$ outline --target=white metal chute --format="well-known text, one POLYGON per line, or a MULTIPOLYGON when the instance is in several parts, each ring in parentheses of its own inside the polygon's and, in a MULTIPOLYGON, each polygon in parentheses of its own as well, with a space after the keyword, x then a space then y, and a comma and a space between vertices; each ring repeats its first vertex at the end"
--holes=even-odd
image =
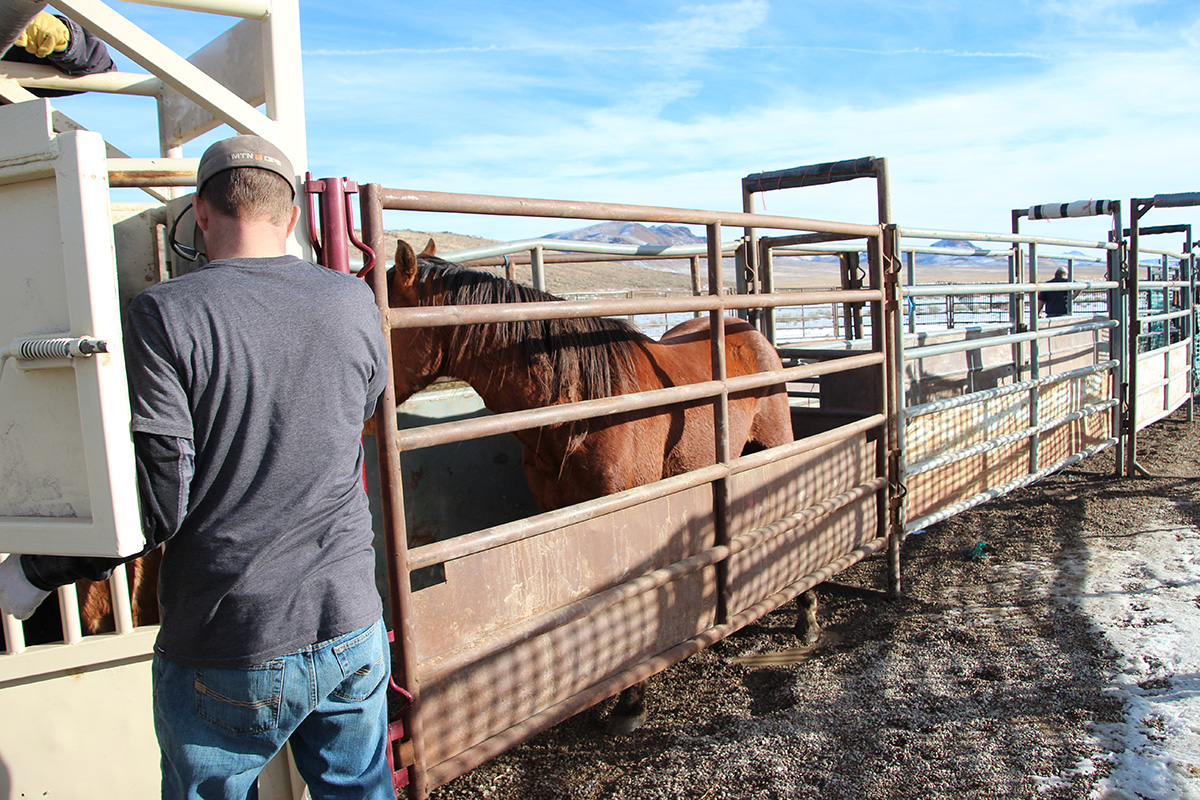
POLYGON ((112 224, 108 207, 107 159, 101 135, 84 131, 53 134, 53 111, 45 100, 0 107, 0 124, 6 133, 0 148, 0 237, 5 243, 5 269, 0 272, 0 341, 14 342, 18 369, 7 368, 0 377, 0 462, 6 465, 6 480, 0 484, 0 551, 118 556, 135 553, 144 546, 136 488, 127 384, 125 375, 112 224), (95 345, 106 341, 106 353, 95 345))

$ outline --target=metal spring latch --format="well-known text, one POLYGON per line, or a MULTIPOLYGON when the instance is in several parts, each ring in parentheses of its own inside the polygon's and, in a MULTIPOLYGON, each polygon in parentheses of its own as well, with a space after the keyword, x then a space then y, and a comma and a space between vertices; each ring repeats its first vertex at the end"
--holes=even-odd
POLYGON ((0 363, 12 357, 20 369, 42 369, 69 365, 69 359, 92 356, 96 354, 109 352, 109 342, 92 337, 59 337, 20 339, 13 342, 7 347, 0 350, 0 363), (65 360, 66 364, 56 363, 65 360))

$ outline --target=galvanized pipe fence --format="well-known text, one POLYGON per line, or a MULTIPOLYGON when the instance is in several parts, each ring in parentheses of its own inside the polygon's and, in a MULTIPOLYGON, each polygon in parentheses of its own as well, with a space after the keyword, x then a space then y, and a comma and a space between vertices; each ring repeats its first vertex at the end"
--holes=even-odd
MULTIPOLYGON (((885 387, 887 357, 882 336, 868 352, 827 364, 802 365, 753 375, 728 377, 724 364, 723 325, 712 325, 713 376, 711 381, 427 426, 402 432, 395 428, 395 397, 386 395, 380 409, 381 466, 386 461, 389 516, 388 557, 394 571, 391 587, 398 620, 398 679, 419 707, 422 682, 434 682, 536 635, 542 635, 709 567, 717 570, 718 613, 708 631, 648 661, 629 668, 516 726, 526 734, 613 693, 743 625, 817 581, 820 575, 797 575, 791 586, 748 609, 723 611, 728 559, 868 497, 882 510, 869 543, 837 558, 847 564, 887 546, 890 485, 886 475, 887 396, 881 388, 874 413, 793 444, 743 456, 731 452, 724 416, 730 394, 852 370, 873 369, 885 387), (712 466, 612 495, 407 551, 398 457, 413 450, 479 437, 649 409, 663 409, 680 403, 713 405, 718 461, 712 466), (577 523, 705 485, 712 486, 717 537, 713 545, 672 564, 523 621, 479 648, 424 666, 415 650, 417 634, 405 630, 413 603, 408 573, 524 542, 577 523), (796 510, 770 526, 730 536, 723 522, 729 482, 736 475, 868 434, 878 441, 873 478, 813 506, 796 510)), ((692 297, 619 298, 453 307, 389 308, 383 270, 375 270, 372 278, 387 330, 521 320, 658 313, 709 314, 715 322, 730 311, 853 302, 871 309, 874 331, 885 330, 881 231, 878 227, 732 213, 395 191, 364 186, 362 211, 364 240, 375 252, 383 248, 382 210, 429 210, 678 223, 706 226, 709 294, 692 297), (721 294, 722 226, 750 226, 822 233, 868 240, 877 267, 869 288, 845 291, 735 295, 721 294)), ((489 758, 507 741, 504 736, 477 744, 448 762, 425 764, 421 742, 428 734, 420 713, 410 713, 406 726, 412 784, 417 795, 462 771, 465 763, 489 758)))

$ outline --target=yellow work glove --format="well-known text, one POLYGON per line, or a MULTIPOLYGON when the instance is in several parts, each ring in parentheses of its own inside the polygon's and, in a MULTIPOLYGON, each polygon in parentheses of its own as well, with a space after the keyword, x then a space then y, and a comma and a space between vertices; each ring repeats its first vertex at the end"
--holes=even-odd
POLYGON ((58 17, 41 10, 14 42, 14 46, 23 48, 28 52, 40 58, 44 58, 53 52, 65 50, 70 44, 71 37, 68 27, 58 17))

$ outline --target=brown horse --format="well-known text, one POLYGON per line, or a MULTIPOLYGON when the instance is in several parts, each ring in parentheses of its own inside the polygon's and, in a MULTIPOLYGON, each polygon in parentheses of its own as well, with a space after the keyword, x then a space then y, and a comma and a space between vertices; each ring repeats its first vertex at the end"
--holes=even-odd
MULTIPOLYGON (((160 620, 157 596, 157 591, 162 549, 158 548, 124 565, 131 596, 131 615, 134 626, 158 624, 160 620)), ((80 613, 83 631, 89 634, 116 631, 109 581, 95 582, 81 579, 76 585, 80 607, 80 613)))
MULTIPOLYGON (((656 342, 623 320, 600 318, 525 321, 394 331, 394 378, 398 403, 442 377, 462 379, 476 390, 490 410, 500 413, 701 382, 713 379, 709 321, 707 317, 682 322, 656 342)), ((604 418, 515 432, 523 448, 522 464, 534 499, 548 511, 716 463, 716 448, 711 403, 701 402, 685 406, 619 414, 604 418)), ((419 260, 406 242, 399 241, 389 287, 389 304, 394 307, 552 301, 562 299, 476 270, 458 267, 435 257, 432 240, 419 260)), ((793 441, 785 387, 781 384, 730 396, 728 419, 730 450, 735 456, 747 449, 762 449, 793 441)), ((725 317, 727 372, 730 377, 780 369, 780 359, 770 343, 746 321, 725 317)))
MULTIPOLYGON (((559 319, 397 330, 393 332, 393 373, 398 403, 444 376, 470 383, 490 410, 500 413, 709 381, 713 377, 709 318, 702 317, 678 325, 656 342, 625 321, 606 318, 559 319)), ((563 507, 711 465, 717 460, 712 403, 700 402, 514 432, 523 448, 522 465, 534 498, 545 511, 563 507)), ((477 270, 458 267, 436 257, 432 239, 419 259, 404 241, 398 241, 395 267, 389 278, 389 305, 399 307, 550 301, 562 299, 477 270)), ((781 445, 793 440, 786 389, 780 384, 729 396, 728 427, 731 454, 781 445)), ((749 324, 736 318, 724 318, 727 373, 730 377, 780 369, 781 361, 771 344, 749 324)), ((610 722, 610 731, 629 732, 644 721, 643 683, 623 692, 610 722)))

